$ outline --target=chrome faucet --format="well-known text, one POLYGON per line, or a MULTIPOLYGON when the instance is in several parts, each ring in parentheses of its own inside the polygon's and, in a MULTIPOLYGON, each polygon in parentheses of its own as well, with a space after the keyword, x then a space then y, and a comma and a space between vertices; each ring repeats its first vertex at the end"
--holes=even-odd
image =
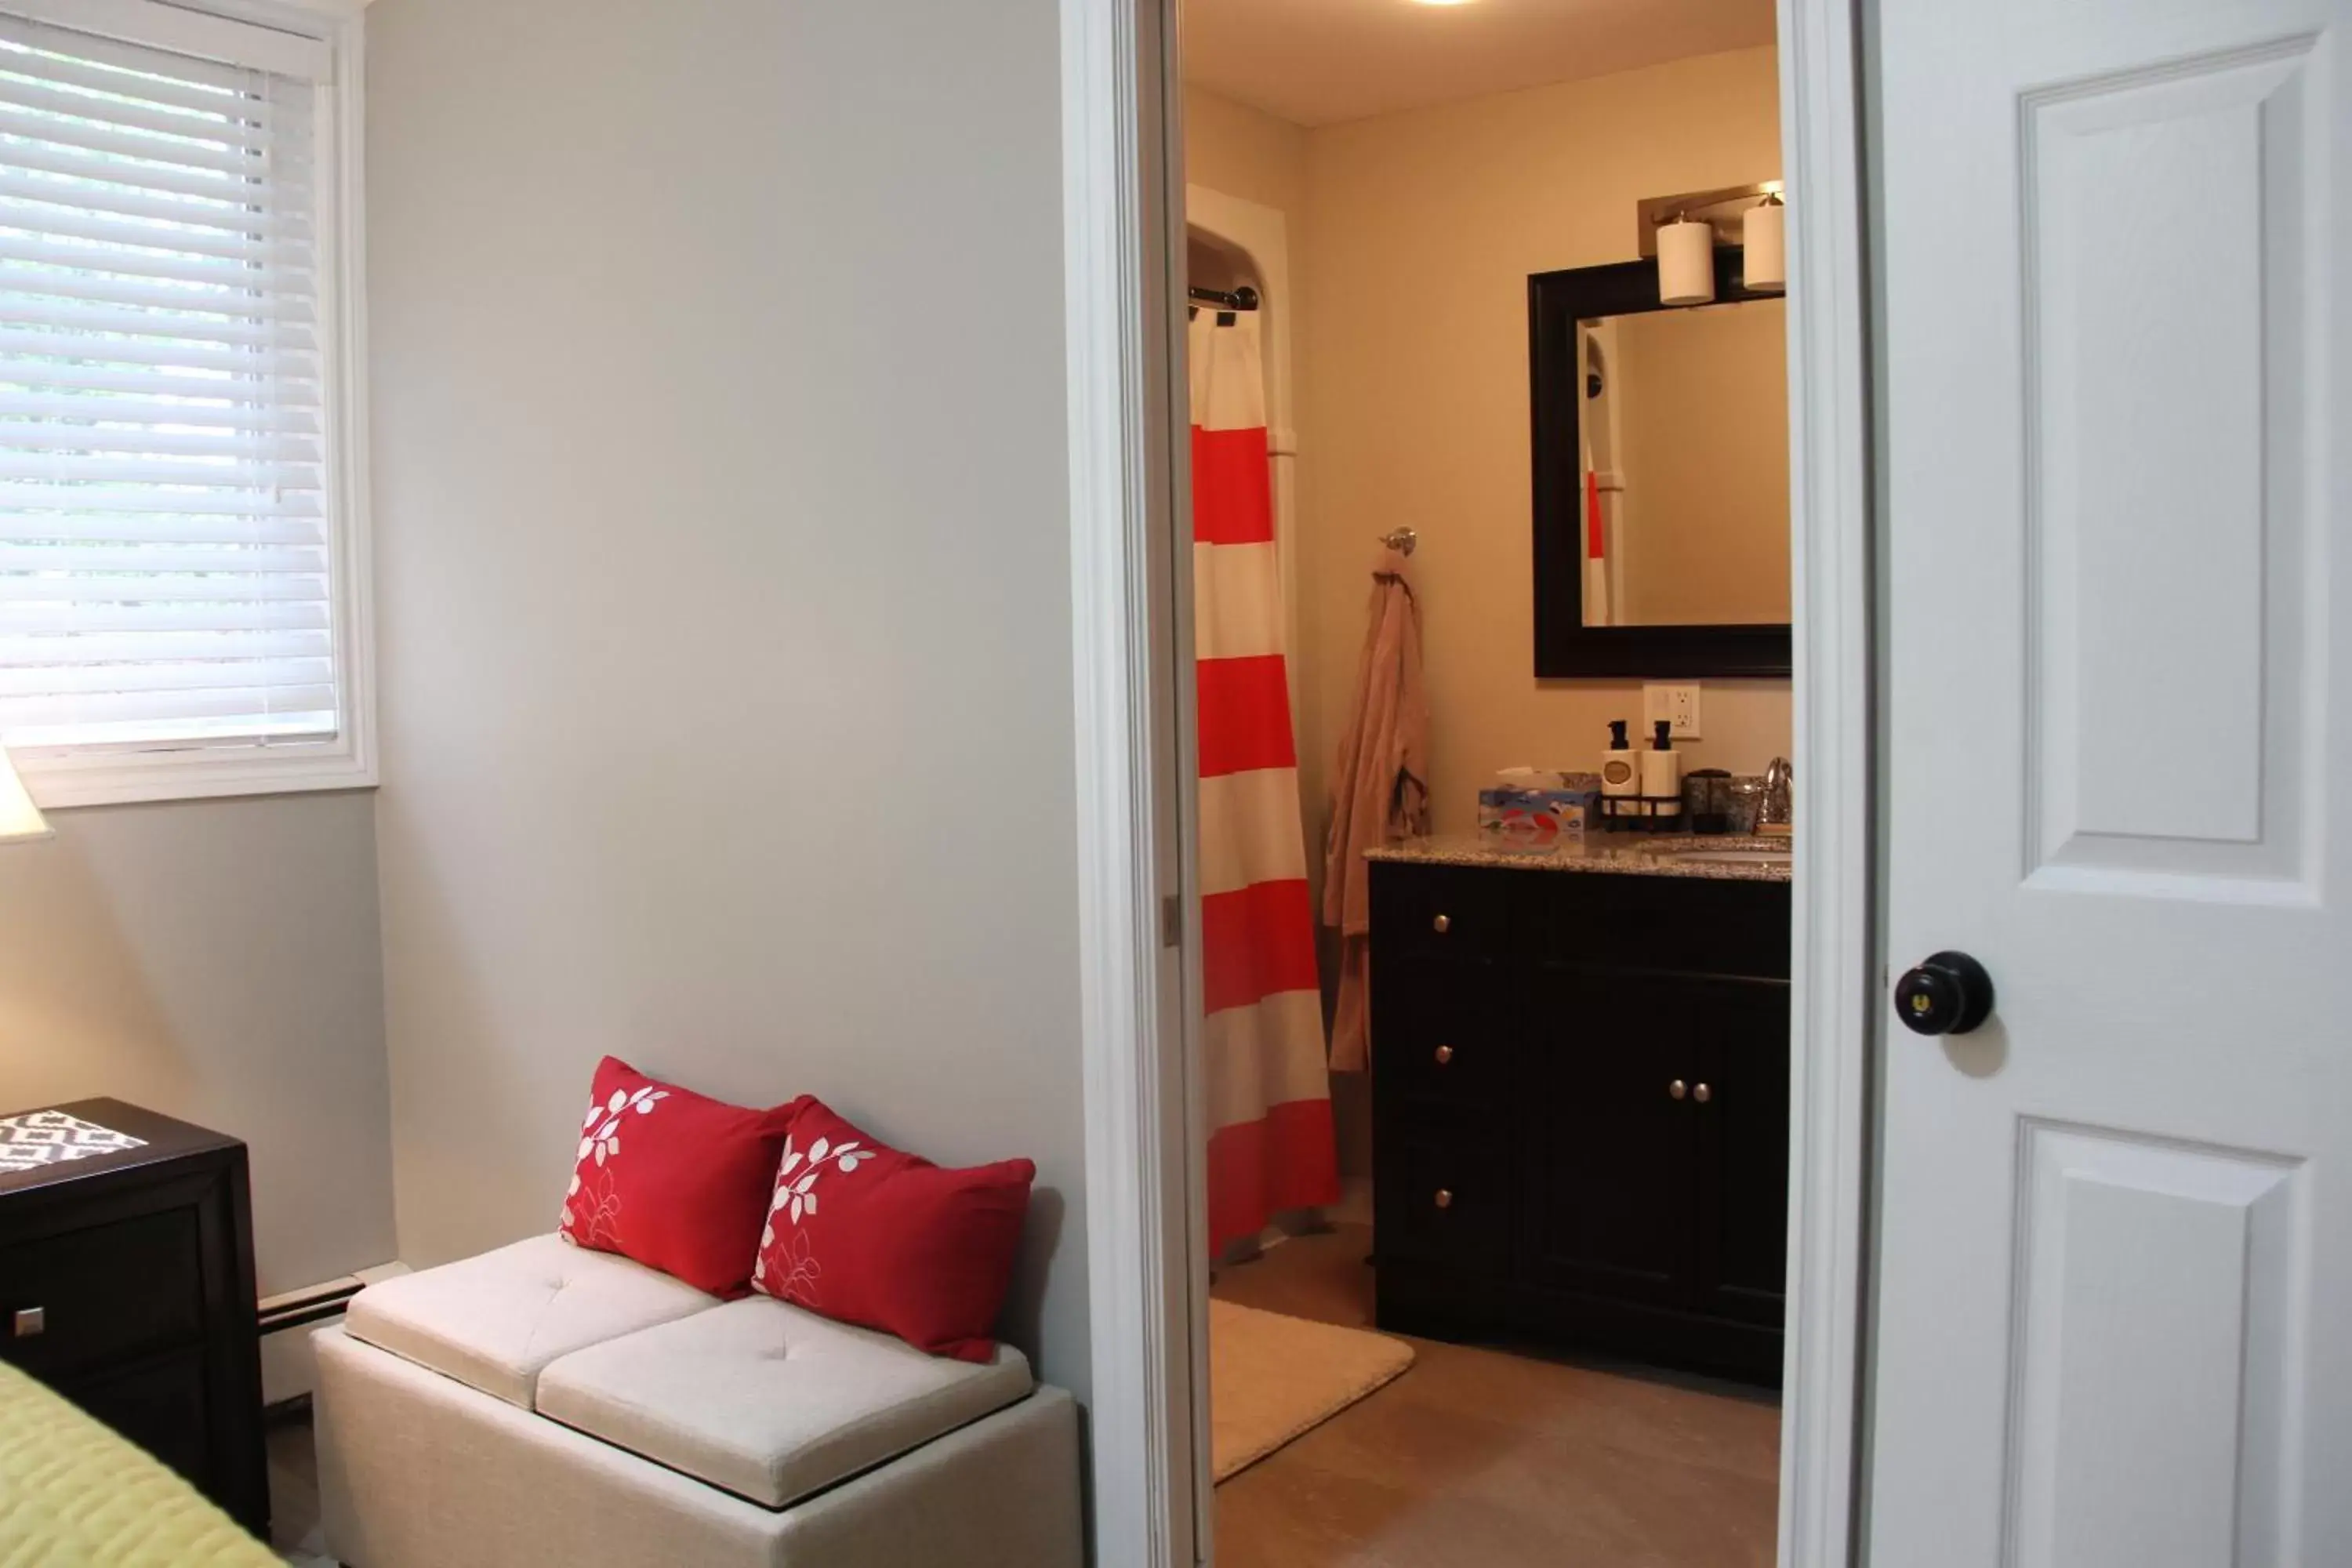
POLYGON ((1792 826, 1792 795, 1793 767, 1787 758, 1776 755, 1768 765, 1764 777, 1764 796, 1759 818, 1759 825, 1792 826))

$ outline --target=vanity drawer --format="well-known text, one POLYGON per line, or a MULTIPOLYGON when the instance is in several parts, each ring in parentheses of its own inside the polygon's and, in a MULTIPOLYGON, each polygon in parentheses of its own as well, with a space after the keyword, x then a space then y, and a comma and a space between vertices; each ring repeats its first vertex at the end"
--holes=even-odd
POLYGON ((170 1208, 0 1247, 0 1357, 44 1378, 66 1377, 106 1363, 188 1345, 199 1340, 204 1330, 203 1243, 196 1208, 170 1208))
POLYGON ((1790 889, 1787 883, 1625 874, 1551 874, 1542 900, 1527 911, 1531 940, 1548 965, 1784 979, 1790 975, 1790 889))
POLYGON ((1496 1279, 1506 1271, 1511 1227, 1509 1173, 1499 1138, 1406 1109, 1388 1119, 1379 1133, 1385 1144, 1375 1185, 1375 1245, 1378 1260, 1439 1266, 1470 1276, 1496 1279))
POLYGON ((1412 952, 1470 962, 1491 962, 1509 946, 1507 879, 1488 868, 1374 861, 1372 865, 1371 892, 1375 950, 1382 953, 1412 952))
POLYGON ((1382 1093, 1404 1100, 1452 1101, 1496 1107, 1507 1102, 1509 1010, 1501 993, 1509 982, 1491 966, 1407 956, 1390 960, 1375 971, 1371 1046, 1374 1073, 1382 1093))

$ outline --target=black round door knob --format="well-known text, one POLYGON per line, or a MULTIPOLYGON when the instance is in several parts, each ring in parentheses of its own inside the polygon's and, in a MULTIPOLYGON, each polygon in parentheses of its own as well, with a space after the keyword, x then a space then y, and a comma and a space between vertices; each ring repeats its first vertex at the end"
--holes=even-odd
POLYGON ((1895 1005, 1900 1020, 1915 1032, 1928 1036, 1969 1033, 1985 1022, 1993 1009, 1995 991, 1990 976, 1979 963, 1965 952, 1948 951, 1936 953, 1902 975, 1895 989, 1895 1005))

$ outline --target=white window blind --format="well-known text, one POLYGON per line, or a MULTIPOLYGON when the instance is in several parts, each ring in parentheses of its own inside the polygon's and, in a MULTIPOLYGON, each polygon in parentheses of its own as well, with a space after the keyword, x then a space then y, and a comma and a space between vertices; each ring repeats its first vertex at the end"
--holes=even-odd
POLYGON ((314 147, 315 87, 309 81, 0 14, 0 738, 24 756, 49 748, 240 749, 332 741, 342 724, 316 235, 320 214, 314 147))

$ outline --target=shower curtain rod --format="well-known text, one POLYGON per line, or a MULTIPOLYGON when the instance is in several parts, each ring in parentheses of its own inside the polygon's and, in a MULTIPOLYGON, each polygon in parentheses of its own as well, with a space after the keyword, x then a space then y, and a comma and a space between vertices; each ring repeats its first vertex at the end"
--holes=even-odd
POLYGON ((1189 298, 1193 301, 1230 310, 1254 310, 1259 308, 1260 297, 1257 289, 1245 284, 1232 291, 1197 287, 1188 288, 1189 298))

